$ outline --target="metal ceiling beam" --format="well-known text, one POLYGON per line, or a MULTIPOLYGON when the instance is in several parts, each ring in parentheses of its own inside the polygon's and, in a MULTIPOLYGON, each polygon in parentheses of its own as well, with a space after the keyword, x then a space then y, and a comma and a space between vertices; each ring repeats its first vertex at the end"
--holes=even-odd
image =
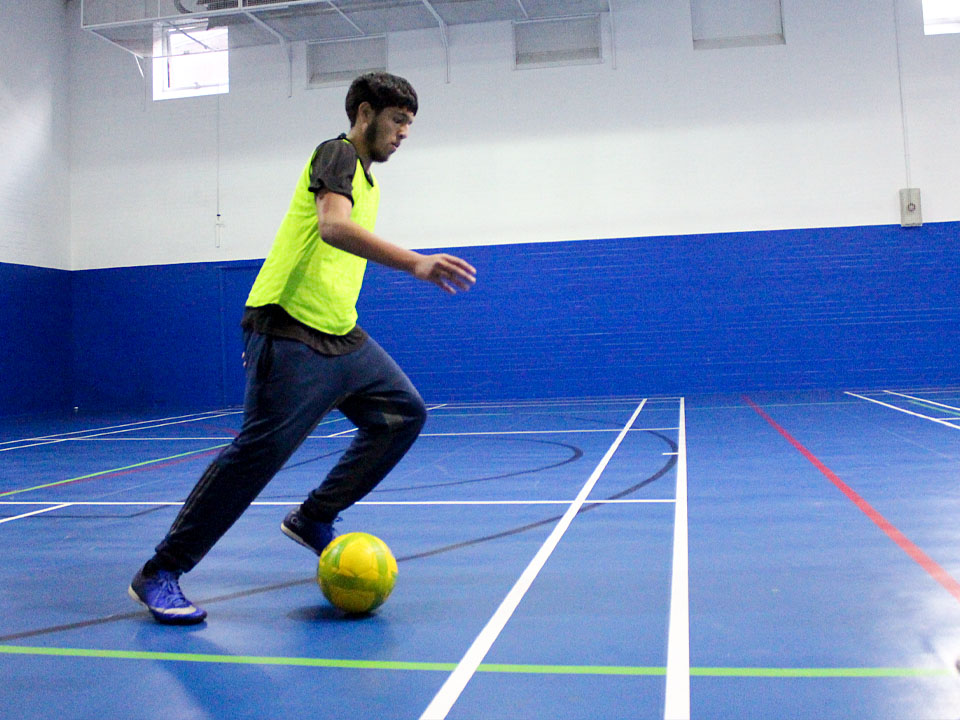
POLYGON ((276 39, 284 46, 290 42, 290 39, 278 31, 260 18, 248 11, 245 11, 241 14, 249 19, 276 39))
POLYGON ((437 22, 440 30, 441 38, 444 49, 446 66, 446 82, 450 83, 450 67, 449 44, 447 33, 447 26, 445 22, 433 6, 429 0, 421 0, 424 5, 428 10, 437 22))
POLYGON ((349 24, 358 32, 360 36, 366 37, 367 33, 352 20, 337 6, 333 0, 326 0, 326 3, 333 9, 349 24))
POLYGON ((430 0, 420 0, 437 22, 441 30, 445 42, 446 44, 446 23, 433 6, 430 0))
POLYGON ((288 98, 292 96, 292 88, 293 84, 292 79, 293 49, 288 38, 253 13, 245 11, 241 13, 259 27, 277 39, 286 55, 288 63, 288 98))
MULTIPOLYGON (((328 18, 346 23, 342 30, 349 26, 356 37, 371 37, 370 31, 361 26, 353 18, 355 8, 344 0, 282 0, 276 4, 253 5, 251 0, 240 0, 237 7, 186 14, 170 15, 129 20, 85 23, 89 1, 81 0, 81 26, 98 34, 101 38, 140 58, 152 56, 150 50, 133 51, 101 32, 114 28, 171 24, 176 25, 202 19, 215 19, 221 16, 241 16, 283 44, 288 49, 296 41, 286 38, 282 31, 270 21, 270 15, 284 9, 293 15, 301 8, 309 12, 309 8, 322 9, 328 18)), ((450 47, 449 26, 438 11, 439 0, 423 0, 411 6, 407 0, 393 0, 387 3, 381 2, 364 3, 364 7, 389 6, 393 8, 423 6, 429 13, 439 30, 445 56, 447 82, 450 82, 450 47)), ((515 11, 509 11, 512 3, 502 4, 498 12, 505 20, 520 13, 520 22, 533 22, 536 18, 535 9, 526 7, 528 0, 516 0, 515 11)), ((611 26, 614 39, 613 61, 616 68, 616 13, 620 12, 612 0, 602 0, 597 6, 606 5, 611 18, 611 26)), ((467 18, 463 22, 484 22, 467 18)), ((620 5, 625 4, 626 0, 621 0, 620 5)))
POLYGON ((207 52, 214 52, 214 49, 202 41, 192 35, 190 31, 186 30, 181 26, 177 26, 172 24, 167 24, 166 28, 174 31, 178 34, 183 35, 195 43, 202 46, 207 52))
POLYGON ((610 17, 611 36, 612 69, 617 70, 617 38, 615 17, 613 7, 613 0, 607 0, 608 9, 610 17))

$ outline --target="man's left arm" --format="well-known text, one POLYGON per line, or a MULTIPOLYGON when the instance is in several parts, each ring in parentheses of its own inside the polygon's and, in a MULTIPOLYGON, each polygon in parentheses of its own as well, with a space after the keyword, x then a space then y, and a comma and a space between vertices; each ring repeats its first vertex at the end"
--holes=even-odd
POLYGON ((476 269, 461 258, 443 253, 425 254, 410 250, 389 242, 351 220, 352 203, 349 198, 334 192, 321 192, 316 195, 318 226, 322 240, 332 246, 376 263, 406 272, 421 280, 433 283, 450 294, 470 289, 476 280, 476 269))

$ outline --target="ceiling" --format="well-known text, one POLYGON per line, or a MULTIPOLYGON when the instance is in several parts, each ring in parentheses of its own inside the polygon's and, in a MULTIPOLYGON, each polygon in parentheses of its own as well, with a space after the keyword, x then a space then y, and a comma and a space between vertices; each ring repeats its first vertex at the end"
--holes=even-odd
POLYGON ((194 28, 229 27, 229 47, 238 47, 297 42, 318 42, 378 35, 394 32, 434 28, 439 30, 445 44, 447 26, 498 21, 520 21, 581 16, 611 11, 610 0, 83 0, 82 26, 141 58, 154 56, 154 28, 169 26, 188 26, 194 28))

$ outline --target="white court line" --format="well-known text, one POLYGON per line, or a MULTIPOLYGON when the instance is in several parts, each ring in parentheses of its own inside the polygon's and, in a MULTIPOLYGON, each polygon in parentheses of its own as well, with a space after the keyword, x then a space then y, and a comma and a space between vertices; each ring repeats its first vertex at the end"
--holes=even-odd
MULTIPOLYGON (((330 435, 322 436, 309 436, 305 439, 329 439, 344 436, 351 433, 356 432, 357 428, 355 426, 347 429, 330 435)), ((443 404, 425 408, 429 412, 443 407, 446 405, 443 404)))
POLYGON ((956 430, 960 430, 960 427, 944 420, 932 417, 908 410, 861 395, 847 391, 845 391, 845 394, 873 403, 916 417, 938 423, 956 430))
MULTIPOLYGON (((226 435, 221 436, 180 436, 158 437, 102 437, 94 436, 64 439, 62 442, 173 442, 196 441, 232 441, 234 436, 226 435)), ((319 439, 325 436, 316 436, 311 439, 319 439)))
MULTIPOLYGON (((420 438, 427 437, 458 437, 481 436, 526 435, 559 434, 613 433, 624 432, 616 429, 592 429, 536 430, 508 431, 486 431, 439 433, 421 433, 420 438)), ((668 431, 678 429, 674 427, 658 427, 656 428, 640 428, 630 429, 629 432, 668 431)), ((337 437, 351 431, 325 436, 316 436, 307 439, 328 439, 337 437)))
MULTIPOLYGON (((218 414, 184 420, 179 420, 171 422, 158 423, 142 429, 152 429, 175 425, 180 425, 214 419, 220 417, 239 414, 243 411, 230 411, 218 414)), ((137 428, 130 428, 132 429, 114 430, 109 432, 105 432, 84 436, 84 438, 93 437, 102 437, 110 435, 114 435, 128 433, 133 431, 137 428)))
POLYGON ((117 425, 69 432, 0 442, 0 446, 25 442, 29 442, 45 440, 51 440, 91 432, 98 432, 106 430, 111 430, 139 425, 147 425, 151 423, 168 421, 207 415, 215 413, 223 413, 223 410, 214 410, 201 413, 192 413, 184 415, 161 418, 117 425))
POLYGON ((37 515, 71 506, 75 503, 64 503, 40 509, 12 517, 0 519, 0 524, 28 517, 37 515))
POLYGON ((690 663, 689 640, 689 572, 687 490, 687 470, 685 412, 685 403, 681 397, 680 404, 677 471, 671 590, 666 677, 665 720, 690 720, 690 663))
MULTIPOLYGON (((519 401, 499 403, 475 403, 449 404, 445 408, 449 410, 472 409, 512 408, 535 409, 539 408, 574 407, 581 407, 590 408, 599 405, 631 405, 642 400, 638 398, 609 398, 603 398, 576 400, 571 399, 551 401, 545 400, 523 402, 519 401)), ((642 401, 647 404, 666 403, 676 403, 679 398, 675 397, 646 398, 642 401)))
MULTIPOLYGON (((486 506, 571 505, 572 500, 443 500, 433 501, 425 500, 423 501, 358 501, 355 505, 378 506, 486 506)), ((185 501, 71 501, 68 505, 85 506, 182 506, 185 501)), ((625 499, 591 500, 589 504, 669 504, 677 502, 672 497, 662 499, 625 499)), ((0 501, 0 506, 37 506, 60 505, 60 503, 48 501, 0 501)), ((296 500, 288 501, 254 501, 251 506, 288 506, 297 504, 296 500)))
POLYGON ((213 415, 208 415, 185 420, 177 420, 173 422, 165 422, 145 427, 123 429, 97 433, 77 438, 75 437, 63 437, 56 439, 25 445, 20 445, 15 447, 1 448, 0 452, 4 452, 66 442, 71 442, 90 439, 103 439, 109 435, 121 434, 131 432, 138 430, 146 430, 173 425, 179 425, 213 419, 230 415, 237 414, 236 410, 213 415))
MULTIPOLYGON (((423 433, 420 437, 449 437, 472 436, 503 435, 553 434, 575 434, 598 433, 619 433, 625 431, 614 428, 609 429, 605 428, 599 429, 591 428, 587 429, 523 430, 517 431, 483 431, 448 433, 423 433)), ((631 432, 660 431, 676 430, 676 427, 658 427, 656 428, 632 428, 627 431, 631 432)))
MULTIPOLYGON (((466 412, 460 411, 449 413, 438 414, 438 417, 451 418, 510 417, 516 417, 521 415, 552 416, 569 416, 572 412, 568 410, 539 409, 534 412, 528 412, 518 413, 506 410, 500 411, 479 412, 475 411, 466 412)), ((623 408, 615 408, 600 409, 592 408, 584 408, 583 411, 588 413, 593 416, 609 414, 616 414, 619 418, 623 413, 623 408)), ((648 409, 652 405, 648 401, 647 405, 648 409)))
MULTIPOLYGON (((243 410, 230 410, 222 409, 182 415, 90 429, 4 441, 0 441, 0 446, 35 441, 57 441, 65 439, 83 440, 89 438, 97 438, 101 435, 110 434, 102 431, 117 430, 123 428, 131 428, 119 432, 131 432, 138 429, 143 430, 181 423, 167 421, 184 421, 188 418, 195 418, 191 422, 238 414, 242 414, 243 410), (71 437, 87 433, 96 433, 78 438, 71 437), (155 425, 151 423, 164 423, 155 425)), ((433 407, 429 407, 428 411, 443 409, 464 409, 474 407, 529 407, 534 408, 540 406, 549 407, 556 406, 556 403, 485 405, 461 405, 439 404, 433 407)), ((171 438, 131 438, 135 440, 179 440, 183 439, 214 440, 226 439, 222 437, 204 437, 190 438, 175 437, 171 438)), ((543 431, 541 432, 619 432, 615 429, 605 430, 583 430, 543 431)), ((637 400, 615 399, 595 402, 633 403, 637 400)), ((644 402, 648 403, 674 401, 674 398, 658 398, 644 402)), ((324 422, 320 425, 341 422, 347 418, 338 418, 324 422)), ((677 428, 648 428, 635 430, 674 430, 677 428)), ((325 438, 334 436, 311 436, 307 439, 325 438)), ((560 404, 575 404, 568 401, 560 404)), ((520 431, 535 433, 541 431, 520 431)), ((33 447, 34 445, 22 446, 33 447)))
MULTIPOLYGON (((382 505, 386 506, 391 505, 408 506, 423 505, 443 506, 502 505, 570 505, 571 500, 511 500, 471 501, 362 501, 355 504, 373 506, 382 505)), ((587 504, 670 504, 676 501, 671 498, 665 499, 626 499, 592 500, 587 504)))
MULTIPOLYGON (((72 501, 66 504, 80 506, 179 506, 184 504, 184 501, 72 501)), ((50 501, 0 501, 0 506, 14 506, 61 505, 62 503, 50 501)))
POLYGON ((960 412, 960 407, 953 406, 914 396, 888 390, 884 390, 885 393, 924 403, 955 411, 960 412))
MULTIPOLYGON (((459 437, 482 436, 522 435, 561 434, 616 433, 622 432, 616 428, 610 429, 556 429, 512 431, 488 431, 441 433, 422 433, 417 437, 459 437)), ((109 441, 151 442, 170 441, 207 441, 230 440, 230 436, 148 437, 127 437, 121 438, 92 435, 87 437, 63 439, 54 442, 109 441)), ((312 435, 305 438, 309 440, 334 439, 355 432, 357 428, 351 428, 329 435, 312 435)), ((631 428, 629 432, 676 431, 677 427, 652 427, 650 428, 631 428)))
MULTIPOLYGON (((418 437, 459 437, 482 436, 517 435, 563 434, 612 433, 621 432, 617 429, 599 429, 592 428, 586 429, 503 431, 486 431, 447 433, 421 433, 418 437)), ((90 436, 81 438, 72 438, 64 440, 73 442, 90 441, 138 441, 145 442, 174 441, 214 441, 231 440, 228 436, 155 437, 126 437, 125 438, 90 436)), ((355 427, 330 435, 314 435, 308 436, 307 440, 313 440, 334 439, 356 431, 355 427)), ((631 428, 629 432, 677 431, 677 427, 652 427, 650 428, 631 428)))
MULTIPOLYGON (((65 438, 56 442, 108 441, 150 442, 169 441, 214 441, 233 440, 232 436, 227 435, 219 436, 180 436, 158 437, 104 437, 115 433, 106 433, 101 435, 92 435, 74 438, 65 438)), ((311 435, 305 439, 326 439, 341 435, 346 432, 354 432, 354 427, 336 434, 328 436, 320 435, 311 435)), ((347 418, 342 417, 324 421, 319 425, 327 425, 342 422, 347 418)), ((137 429, 153 429, 153 427, 135 428, 124 432, 131 432, 137 429)), ((167 425, 183 424, 180 422, 175 423, 167 423, 167 425)), ((232 412, 223 414, 237 414, 232 412)), ((194 422, 190 420, 181 422, 194 422)), ((164 425, 157 425, 156 428, 164 425)))
MULTIPOLYGON (((952 394, 960 392, 960 387, 950 387, 928 388, 918 388, 914 387, 912 388, 901 388, 900 391, 909 392, 929 394, 952 394)), ((869 392, 869 390, 861 390, 861 392, 869 392)))
POLYGON ((604 470, 644 406, 645 399, 638 406, 629 420, 569 507, 488 622, 420 717, 420 720, 444 720, 501 632, 586 500, 604 470))

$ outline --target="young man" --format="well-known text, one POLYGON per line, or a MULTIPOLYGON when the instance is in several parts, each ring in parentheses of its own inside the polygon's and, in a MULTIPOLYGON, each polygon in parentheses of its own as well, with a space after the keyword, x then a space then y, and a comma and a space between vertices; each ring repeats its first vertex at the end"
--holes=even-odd
POLYGON ((418 108, 417 94, 406 80, 386 73, 370 73, 355 79, 346 96, 350 132, 320 144, 302 172, 290 206, 248 298, 244 316, 246 385, 243 423, 239 435, 204 472, 156 552, 133 579, 128 594, 148 608, 158 623, 193 624, 204 621, 206 612, 187 601, 179 587, 179 575, 192 569, 227 531, 327 413, 336 407, 359 428, 353 442, 322 483, 281 524, 282 532, 319 555, 334 536, 332 524, 339 513, 369 493, 401 459, 417 437, 427 416, 423 401, 406 376, 382 348, 357 325, 356 304, 367 259, 406 272, 452 293, 472 287, 476 270, 462 259, 444 254, 423 255, 392 244, 373 234, 380 189, 369 169, 373 162, 386 162, 406 138, 418 108))

